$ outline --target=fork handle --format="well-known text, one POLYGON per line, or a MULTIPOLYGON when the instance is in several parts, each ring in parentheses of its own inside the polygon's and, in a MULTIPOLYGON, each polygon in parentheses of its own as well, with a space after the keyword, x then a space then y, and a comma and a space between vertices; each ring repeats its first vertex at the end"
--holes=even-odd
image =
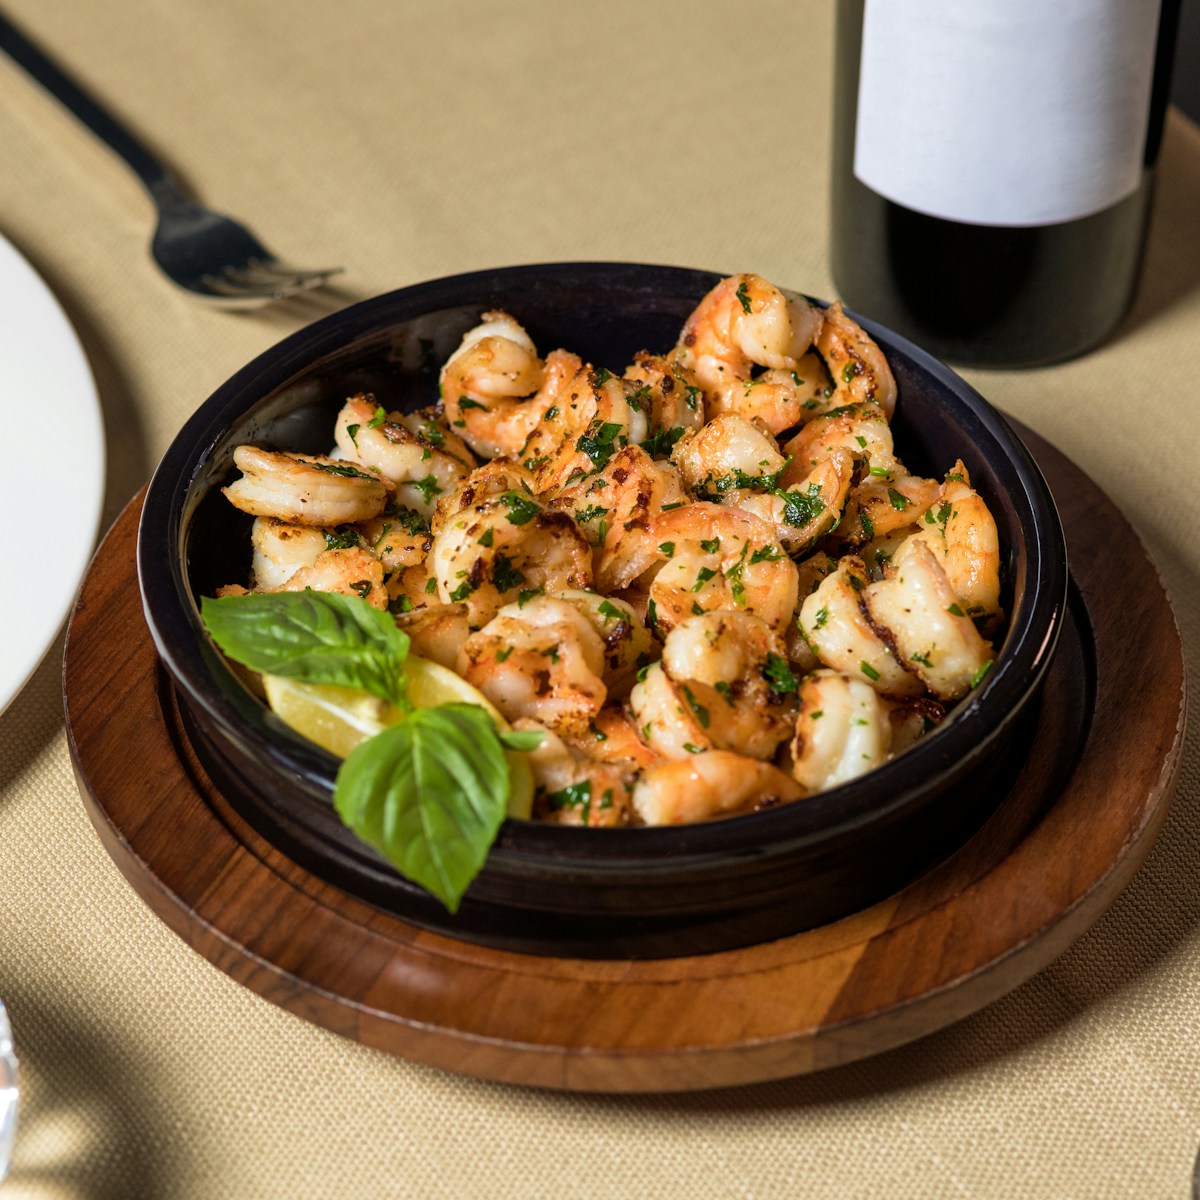
POLYGON ((173 183, 167 170, 151 152, 125 127, 0 14, 0 49, 6 53, 124 160, 135 172, 154 197, 165 187, 172 187, 173 183))

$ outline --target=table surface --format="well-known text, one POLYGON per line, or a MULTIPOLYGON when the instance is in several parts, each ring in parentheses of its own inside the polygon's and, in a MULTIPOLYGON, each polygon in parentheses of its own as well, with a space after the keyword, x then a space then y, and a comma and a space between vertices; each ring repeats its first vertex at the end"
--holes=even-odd
MULTIPOLYGON (((1148 862, 1110 912, 1061 958, 1003 1000, 922 1042, 816 1076, 716 1092, 658 1097, 567 1095, 486 1083, 399 1061, 337 1037, 267 1004, 203 960, 150 914, 99 845, 75 788, 61 716, 61 640, 0 720, 0 992, 8 1006, 23 1069, 22 1124, 5 1197, 586 1196, 1186 1196, 1200 1136, 1200 757, 1190 731, 1175 806, 1148 862)), ((98 382, 109 446, 106 522, 140 486, 188 413, 242 363, 326 310, 412 282, 479 267, 548 260, 615 259, 752 271, 816 295, 833 295, 826 245, 833 6, 816 0, 762 1, 751 10, 712 2, 509 3, 288 5, 282 0, 178 6, 145 0, 110 6, 11 0, 6 11, 145 135, 203 200, 238 213, 286 259, 348 268, 339 291, 251 314, 219 313, 169 289, 147 257, 151 207, 128 172, 7 61, 0 62, 0 229, 44 274, 80 333, 98 382)), ((964 371, 983 394, 1062 448, 1122 506, 1147 543, 1174 598, 1196 686, 1200 506, 1194 476, 1200 321, 1200 129, 1172 112, 1165 139, 1143 285, 1127 324, 1106 346, 1073 363, 1026 372, 964 371)))

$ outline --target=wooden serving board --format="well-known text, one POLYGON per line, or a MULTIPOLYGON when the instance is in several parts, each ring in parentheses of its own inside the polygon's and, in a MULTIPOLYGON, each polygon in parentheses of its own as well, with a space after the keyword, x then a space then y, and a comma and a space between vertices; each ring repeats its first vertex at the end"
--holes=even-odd
POLYGON ((453 1071, 507 1082, 588 1091, 680 1090, 747 1083, 809 1072, 895 1047, 962 1018, 1018 985, 1059 954, 1097 919, 1140 867, 1164 819, 1176 779, 1186 710, 1182 643, 1160 577, 1136 535, 1113 504, 1078 468, 1032 433, 1022 432, 1051 484, 1065 524, 1073 578, 1069 624, 1051 669, 1024 771, 988 824, 955 855, 894 897, 842 921, 770 943, 710 955, 645 961, 582 960, 515 954, 449 939, 417 928, 348 896, 306 872, 249 828, 223 799, 193 754, 140 610, 134 554, 140 495, 122 514, 100 548, 82 587, 68 632, 64 676, 67 723, 79 787, 102 842, 136 890, 167 924, 214 964, 273 1003, 364 1044, 453 1071))

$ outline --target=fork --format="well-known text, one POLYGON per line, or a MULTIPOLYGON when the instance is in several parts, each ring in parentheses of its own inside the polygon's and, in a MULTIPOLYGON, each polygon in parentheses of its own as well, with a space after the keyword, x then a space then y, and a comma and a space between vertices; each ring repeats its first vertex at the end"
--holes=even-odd
POLYGON ((227 307, 255 307, 322 285, 342 268, 307 270, 292 267, 275 258, 247 228, 229 217, 203 207, 187 197, 160 161, 129 131, 0 15, 0 47, 128 164, 149 192, 157 211, 157 224, 151 245, 151 257, 174 284, 210 302, 227 307))

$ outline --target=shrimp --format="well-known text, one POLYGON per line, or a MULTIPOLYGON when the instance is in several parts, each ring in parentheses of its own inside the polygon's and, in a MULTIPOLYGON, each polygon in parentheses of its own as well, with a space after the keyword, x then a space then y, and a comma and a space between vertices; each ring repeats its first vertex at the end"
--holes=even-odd
POLYGON ((703 390, 678 361, 668 356, 654 355, 644 351, 636 355, 633 364, 624 371, 624 378, 635 386, 629 402, 648 414, 649 436, 644 444, 648 454, 666 456, 684 433, 702 428, 705 422, 703 390))
POLYGON ((743 612, 718 612, 687 618, 672 630, 664 642, 662 662, 651 666, 630 694, 630 709, 646 740, 664 756, 680 759, 709 748, 729 749, 756 758, 769 759, 789 733, 792 705, 788 698, 798 686, 788 667, 782 638, 758 617, 743 612))
POLYGON ((252 560, 252 574, 256 587, 262 590, 271 590, 281 586, 301 568, 311 566, 328 547, 324 531, 315 527, 284 522, 276 518, 258 517, 253 523, 251 530, 252 560))
POLYGON ((613 761, 598 761, 580 752, 553 732, 529 719, 521 718, 513 724, 517 730, 543 732, 542 743, 528 755, 536 786, 535 811, 540 819, 556 824, 603 828, 619 827, 631 823, 631 786, 633 774, 628 765, 613 761))
POLYGON ((700 502, 664 512, 650 521, 647 532, 662 565, 650 586, 651 622, 664 634, 684 619, 697 613, 722 609, 755 613, 775 629, 782 631, 794 613, 797 596, 797 568, 783 552, 770 526, 759 518, 736 509, 706 502, 700 502))
POLYGON ((800 606, 799 624, 803 635, 822 664, 855 679, 863 679, 883 695, 902 697, 917 695, 923 691, 921 680, 900 662, 864 607, 863 593, 869 582, 864 563, 853 555, 841 558, 836 570, 825 578, 800 606))
POLYGON ((814 592, 823 580, 837 569, 837 562, 827 553, 818 550, 798 563, 798 599, 795 617, 786 628, 785 637, 789 662, 802 675, 819 668, 820 662, 813 648, 804 636, 799 620, 800 610, 806 598, 814 592))
POLYGON ((893 480, 868 477, 851 489, 837 534, 845 542, 858 546, 904 530, 910 531, 917 517, 926 511, 937 497, 938 487, 936 481, 906 474, 893 480))
POLYGON ((535 396, 544 381, 545 367, 525 329, 510 315, 502 311, 483 312, 481 323, 469 330, 441 369, 440 387, 445 417, 477 454, 488 458, 516 455, 551 399, 535 396))
POLYGON ((301 568, 288 577, 284 584, 261 591, 284 592, 311 590, 358 596, 380 609, 388 608, 388 594, 384 584, 382 564, 369 551, 358 547, 322 551, 310 565, 301 568))
POLYGON ((574 749, 589 758, 625 765, 633 773, 665 761, 663 757, 643 739, 629 715, 624 709, 608 703, 589 725, 586 732, 572 735, 568 739, 574 749))
POLYGON ((676 825, 739 813, 757 811, 802 798, 805 794, 801 784, 773 765, 729 751, 713 750, 650 768, 641 775, 633 789, 632 804, 637 817, 646 825, 676 825))
POLYGON ((863 606, 874 626, 885 629, 897 655, 940 701, 959 699, 982 679, 993 663, 993 650, 964 612, 937 555, 922 538, 910 537, 903 542, 885 569, 884 579, 870 584, 862 592, 863 606))
POLYGON ((242 476, 221 490, 235 507, 254 516, 275 518, 288 523, 310 526, 334 526, 371 519, 382 511, 387 501, 388 489, 384 481, 367 470, 325 456, 269 451, 248 444, 235 448, 233 459, 242 476))
POLYGON ((754 366, 791 370, 817 337, 821 324, 820 312, 803 297, 784 292, 756 274, 741 274, 722 279, 700 302, 685 323, 674 356, 693 373, 707 394, 719 403, 713 412, 727 411, 719 405, 722 392, 731 385, 736 388, 750 379, 754 366))
POLYGON ((685 485, 701 499, 717 499, 726 491, 737 487, 773 486, 786 461, 773 437, 759 426, 742 416, 732 413, 724 413, 713 418, 699 432, 686 434, 672 451, 671 460, 679 469, 685 485))
POLYGON ((508 600, 567 589, 590 589, 593 581, 592 550, 582 532, 566 513, 545 509, 537 500, 520 491, 507 491, 464 508, 445 519, 434 536, 428 564, 442 603, 465 601, 470 608, 472 623, 477 626, 489 621, 508 600))
POLYGON ((791 460, 781 476, 781 482, 786 485, 797 483, 837 448, 845 449, 857 459, 864 460, 871 478, 889 480, 907 473, 895 456, 891 429, 877 407, 857 404, 836 409, 810 422, 783 446, 783 452, 791 460))
POLYGON ((922 518, 919 535, 938 555, 955 593, 968 616, 990 616, 1000 613, 999 540, 995 521, 982 498, 971 487, 966 468, 959 459, 938 490, 936 500, 931 500, 922 518))
POLYGON ((519 464, 508 460, 496 459, 478 467, 460 480, 457 486, 440 497, 430 521, 432 533, 436 536, 451 518, 506 493, 523 493, 531 498, 534 494, 532 474, 519 464))
POLYGON ((800 712, 796 720, 791 752, 793 777, 809 792, 818 792, 843 784, 880 766, 888 759, 891 745, 891 726, 889 706, 867 682, 824 668, 807 677, 799 687, 800 712))
POLYGON ((436 579, 430 574, 428 559, 422 562, 396 571, 387 577, 385 584, 387 590, 389 611, 400 614, 441 606, 436 579))
POLYGON ((891 420, 897 396, 896 383, 885 356, 873 339, 846 313, 840 301, 832 304, 825 310, 820 330, 815 339, 815 347, 831 376, 839 404, 867 404, 879 407, 885 420, 891 420))
POLYGON ((412 651, 421 657, 431 660, 452 670, 456 669, 460 651, 471 633, 469 608, 465 603, 427 605, 395 616, 397 626, 410 637, 412 651))
POLYGON ((461 439, 440 424, 430 411, 405 414, 385 412, 370 394, 361 393, 347 400, 340 411, 335 424, 335 443, 346 459, 360 464, 395 484, 399 501, 426 516, 432 515, 438 496, 454 486, 475 467, 474 457, 461 439))
POLYGON ((618 598, 605 596, 593 591, 569 589, 556 592, 556 598, 574 605, 590 622, 600 637, 604 647, 604 680, 610 696, 624 695, 632 685, 637 672, 652 658, 653 637, 631 605, 618 598))
POLYGON ((792 556, 808 550, 840 523, 855 470, 855 462, 850 453, 842 448, 836 448, 803 479, 787 488, 776 487, 768 491, 738 489, 727 493, 722 501, 759 517, 772 526, 780 545, 792 556))
POLYGON ((652 460, 640 446, 621 447, 600 471, 575 482, 552 499, 549 506, 569 512, 596 548, 595 573, 598 588, 607 594, 630 586, 657 561, 656 547, 647 532, 652 517, 660 511, 684 505, 689 501, 678 472, 671 464, 652 460))
POLYGON ((466 639, 458 655, 457 670, 466 680, 479 689, 511 722, 526 716, 556 731, 583 731, 603 706, 608 692, 603 681, 604 645, 588 617, 567 601, 540 595, 524 604, 505 605, 488 624, 466 639))
POLYGON ((337 531, 342 538, 356 537, 379 558, 388 573, 421 564, 425 560, 432 545, 429 521, 415 510, 392 499, 379 517, 337 531))
POLYGON ((648 428, 647 414, 630 402, 636 391, 635 386, 604 369, 584 366, 562 387, 555 403, 545 410, 544 417, 533 428, 520 451, 520 460, 533 474, 537 493, 554 492, 603 467, 622 446, 644 441, 648 428))

